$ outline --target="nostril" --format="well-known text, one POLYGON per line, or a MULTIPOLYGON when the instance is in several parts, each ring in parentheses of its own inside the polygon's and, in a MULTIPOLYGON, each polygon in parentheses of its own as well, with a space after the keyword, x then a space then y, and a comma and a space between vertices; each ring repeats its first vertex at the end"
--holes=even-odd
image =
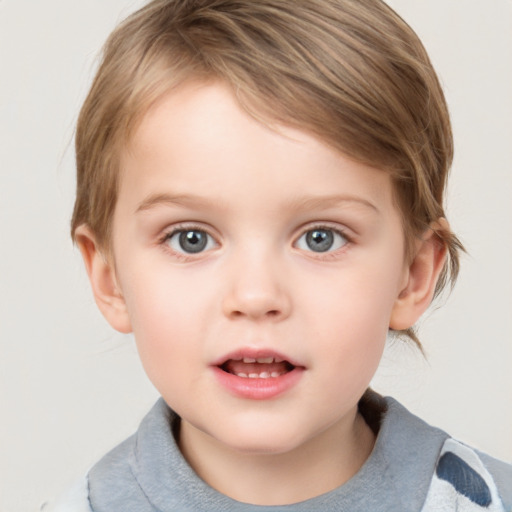
POLYGON ((232 319, 233 318, 249 317, 254 318, 277 318, 281 315, 281 311, 276 309, 272 309, 274 310, 269 310, 265 312, 252 312, 250 311, 246 312, 239 310, 234 310, 229 313, 232 319))
POLYGON ((227 293, 222 302, 222 308, 224 315, 232 319, 240 319, 243 317, 254 319, 265 319, 275 321, 286 318, 289 313, 290 305, 290 301, 286 295, 279 293, 266 293, 255 291, 240 289, 233 289, 227 293))

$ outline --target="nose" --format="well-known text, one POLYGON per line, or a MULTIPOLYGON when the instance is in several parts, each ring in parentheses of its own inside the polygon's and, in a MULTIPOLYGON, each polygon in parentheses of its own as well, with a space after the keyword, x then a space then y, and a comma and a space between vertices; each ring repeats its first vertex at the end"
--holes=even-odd
POLYGON ((231 261, 229 267, 227 285, 222 304, 224 314, 231 319, 240 318, 246 318, 254 320, 266 320, 279 321, 289 317, 291 310, 291 302, 286 279, 286 272, 277 264, 276 260, 269 257, 265 258, 252 256, 253 257, 240 258, 236 261, 231 261))

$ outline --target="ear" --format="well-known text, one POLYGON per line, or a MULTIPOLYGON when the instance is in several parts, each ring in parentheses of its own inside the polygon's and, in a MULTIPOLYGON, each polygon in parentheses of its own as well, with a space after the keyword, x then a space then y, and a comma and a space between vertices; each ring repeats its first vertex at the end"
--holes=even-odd
POLYGON ((440 219, 430 227, 416 243, 414 256, 405 273, 403 286, 395 302, 390 319, 390 328, 394 330, 405 330, 412 327, 429 306, 433 298, 437 281, 446 259, 446 247, 436 234, 436 231, 449 229, 446 219, 440 219))
POLYGON ((90 282, 96 303, 101 312, 105 318, 113 328, 123 333, 128 333, 132 331, 131 325, 124 298, 119 288, 116 277, 114 265, 110 258, 107 258, 101 250, 97 243, 95 235, 87 225, 80 225, 75 232, 75 239, 82 255, 90 282))

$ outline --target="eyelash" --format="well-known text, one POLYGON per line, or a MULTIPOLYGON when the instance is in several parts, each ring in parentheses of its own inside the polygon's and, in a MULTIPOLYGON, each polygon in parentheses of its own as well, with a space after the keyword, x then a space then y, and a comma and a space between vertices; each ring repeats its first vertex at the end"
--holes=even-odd
MULTIPOLYGON (((163 246, 164 250, 172 252, 173 256, 178 259, 185 262, 195 260, 203 254, 210 250, 201 250, 196 253, 190 253, 174 250, 168 243, 174 236, 180 233, 196 231, 204 233, 213 240, 216 246, 219 245, 215 237, 203 226, 188 224, 181 224, 175 226, 171 229, 163 234, 158 241, 158 245, 163 246)), ((331 232, 343 238, 345 242, 342 246, 333 250, 323 251, 303 250, 315 258, 327 260, 336 258, 340 252, 344 250, 353 242, 352 237, 347 234, 345 230, 326 224, 314 224, 302 229, 300 235, 296 237, 292 245, 296 248, 299 240, 310 232, 316 231, 326 231, 331 232)))

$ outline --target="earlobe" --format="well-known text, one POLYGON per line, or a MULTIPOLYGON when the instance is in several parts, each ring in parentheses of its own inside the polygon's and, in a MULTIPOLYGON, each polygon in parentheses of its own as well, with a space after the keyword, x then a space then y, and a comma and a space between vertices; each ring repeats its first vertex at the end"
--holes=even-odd
POLYGON ((390 328, 394 330, 405 330, 412 327, 429 306, 433 298, 437 281, 445 263, 446 255, 446 247, 435 233, 440 229, 449 229, 445 219, 441 219, 431 226, 417 242, 414 256, 406 271, 405 282, 395 302, 390 319, 390 328))
POLYGON ((113 263, 106 257, 97 244, 95 236, 89 227, 85 225, 80 225, 75 232, 75 239, 83 258, 96 303, 105 318, 114 329, 124 333, 128 333, 132 331, 131 325, 124 298, 118 286, 113 263))

